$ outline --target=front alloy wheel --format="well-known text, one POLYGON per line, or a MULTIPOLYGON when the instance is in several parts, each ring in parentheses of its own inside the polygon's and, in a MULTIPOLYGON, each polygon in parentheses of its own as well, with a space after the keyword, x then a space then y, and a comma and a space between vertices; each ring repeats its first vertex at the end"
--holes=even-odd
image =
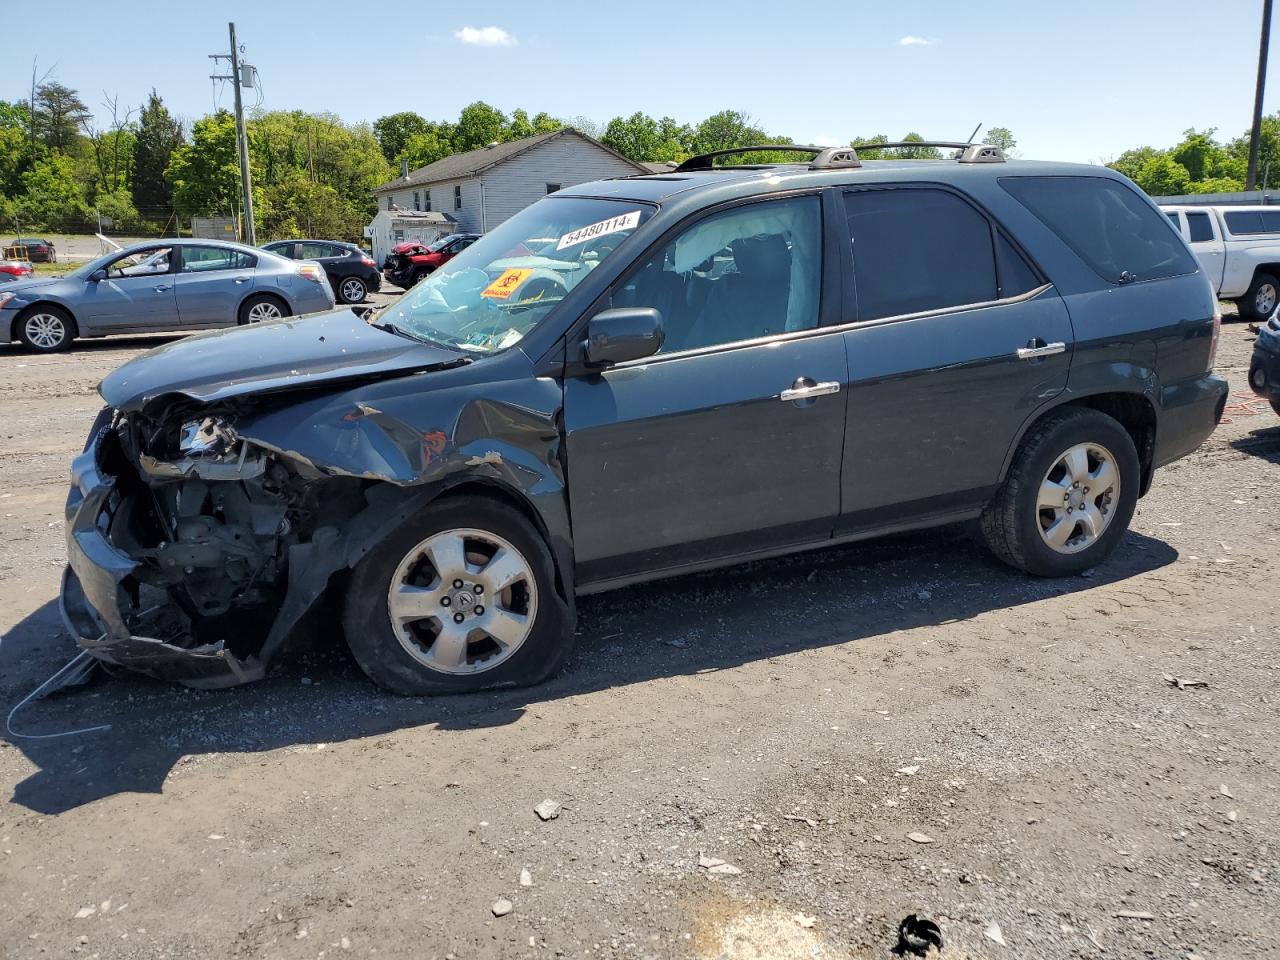
POLYGON ((355 567, 345 590, 344 631, 353 656, 371 680, 394 692, 409 695, 462 693, 500 686, 521 686, 539 682, 557 670, 573 646, 573 614, 558 585, 554 561, 546 540, 518 508, 484 495, 447 495, 434 501, 372 548, 355 567))
POLYGON ((24 317, 19 326, 19 337, 29 348, 42 352, 53 352, 64 348, 69 345, 72 335, 69 319, 64 315, 52 310, 41 310, 24 317))
POLYGON ((495 533, 467 528, 446 530, 428 537, 408 552, 397 567, 390 585, 387 604, 391 626, 405 651, 426 668, 446 674, 472 674, 494 669, 515 655, 528 637, 537 613, 538 589, 530 564, 517 548, 495 533))

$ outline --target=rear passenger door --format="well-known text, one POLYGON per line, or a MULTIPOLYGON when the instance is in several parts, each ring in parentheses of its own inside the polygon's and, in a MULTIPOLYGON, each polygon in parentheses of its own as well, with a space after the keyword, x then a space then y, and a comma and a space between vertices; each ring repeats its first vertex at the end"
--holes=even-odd
POLYGON ((236 323, 239 304, 252 290, 257 257, 228 247, 188 245, 181 247, 181 268, 176 280, 179 316, 183 325, 202 326, 230 325, 236 323))
POLYGON ((987 500, 998 481, 1007 452, 1024 421, 1065 386, 1074 342, 1065 304, 1008 237, 970 199, 938 185, 855 189, 844 193, 853 280, 846 291, 844 342, 849 368, 840 532, 866 530, 967 511, 987 500))

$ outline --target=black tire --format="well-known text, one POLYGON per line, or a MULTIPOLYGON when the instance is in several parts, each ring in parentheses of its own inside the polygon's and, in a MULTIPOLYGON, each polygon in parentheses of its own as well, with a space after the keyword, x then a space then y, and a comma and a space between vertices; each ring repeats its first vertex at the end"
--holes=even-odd
POLYGON ((568 606, 557 590, 553 559, 545 542, 530 522, 513 508, 486 497, 456 496, 433 501, 419 515, 382 541, 354 568, 346 593, 343 623, 348 645, 361 668, 375 683, 395 693, 412 696, 467 693, 494 687, 515 687, 536 684, 558 671, 573 646, 573 625, 568 606), (536 585, 536 607, 530 632, 508 658, 481 672, 452 674, 433 669, 411 655, 392 626, 388 597, 391 583, 401 562, 429 537, 447 530, 470 529, 495 534, 522 553, 536 585))
POLYGON ((1278 415, 1280 415, 1280 400, 1271 400, 1270 404, 1274 412, 1278 415))
POLYGON ((72 316, 65 310, 53 305, 39 304, 24 312, 15 323, 17 337, 28 349, 38 353, 52 353, 67 350, 78 334, 78 329, 72 316), (49 336, 60 327, 61 335, 57 342, 50 342, 49 336))
POLYGON ((255 315, 260 312, 254 308, 273 307, 279 312, 279 317, 286 317, 292 314, 288 304, 280 298, 267 294, 254 294, 249 297, 241 304, 237 316, 238 323, 243 326, 269 319, 277 319, 273 317, 264 317, 255 315))
POLYGON ((368 284, 361 278, 354 275, 339 279, 337 292, 340 302, 351 304, 363 303, 368 293, 368 284))
POLYGON ((1273 313, 1277 304, 1280 304, 1280 283, 1274 275, 1258 272, 1244 296, 1236 301, 1240 314, 1248 319, 1259 320, 1265 319, 1273 313), (1259 301, 1268 296, 1272 307, 1268 310, 1259 310, 1259 301))
POLYGON ((405 289, 411 288, 419 283, 423 279, 435 271, 433 267, 426 267, 415 270, 411 277, 408 285, 405 289))
POLYGON ((1021 443, 1004 482, 981 516, 981 529, 988 548, 1004 563, 1039 577, 1073 576, 1105 560, 1120 542, 1133 516, 1140 484, 1140 466, 1134 442, 1123 426, 1111 417, 1091 409, 1072 407, 1052 412, 1034 426, 1021 443), (1115 511, 1103 532, 1093 543, 1075 553, 1062 553, 1049 546, 1041 532, 1041 512, 1037 504, 1041 484, 1057 462, 1072 447, 1082 444, 1098 444, 1113 455, 1119 475, 1119 496, 1107 507, 1115 511))

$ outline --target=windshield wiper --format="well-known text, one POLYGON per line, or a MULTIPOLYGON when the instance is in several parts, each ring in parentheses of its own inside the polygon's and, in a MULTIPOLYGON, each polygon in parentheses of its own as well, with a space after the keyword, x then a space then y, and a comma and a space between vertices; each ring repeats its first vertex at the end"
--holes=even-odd
POLYGON ((370 325, 418 342, 440 347, 456 352, 460 349, 457 345, 449 343, 444 334, 431 328, 426 328, 432 333, 440 334, 438 338, 424 336, 388 321, 374 322, 370 321, 370 325))

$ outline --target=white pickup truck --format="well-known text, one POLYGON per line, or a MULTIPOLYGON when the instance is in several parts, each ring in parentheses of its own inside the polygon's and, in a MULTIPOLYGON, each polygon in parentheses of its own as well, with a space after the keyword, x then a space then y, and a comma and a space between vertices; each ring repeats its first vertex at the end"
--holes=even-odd
POLYGON ((1162 210, 1187 241, 1221 299, 1235 301, 1242 317, 1263 319, 1271 315, 1280 303, 1280 206, 1163 206, 1162 210))

